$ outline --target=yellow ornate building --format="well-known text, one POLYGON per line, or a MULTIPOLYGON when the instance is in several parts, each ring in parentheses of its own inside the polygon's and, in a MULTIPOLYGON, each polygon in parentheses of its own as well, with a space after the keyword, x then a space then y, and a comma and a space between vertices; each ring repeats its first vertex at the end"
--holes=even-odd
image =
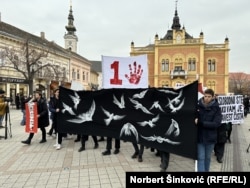
POLYGON ((136 47, 133 41, 131 43, 131 48, 130 55, 133 56, 147 54, 148 59, 149 85, 151 87, 179 87, 190 83, 198 79, 203 85, 205 87, 213 89, 215 93, 222 94, 228 93, 229 73, 229 39, 226 37, 223 44, 206 44, 204 41, 204 35, 202 31, 197 39, 188 34, 184 27, 181 27, 179 16, 176 8, 171 29, 167 31, 166 35, 162 38, 159 38, 158 34, 155 35, 154 43, 143 47, 136 47))

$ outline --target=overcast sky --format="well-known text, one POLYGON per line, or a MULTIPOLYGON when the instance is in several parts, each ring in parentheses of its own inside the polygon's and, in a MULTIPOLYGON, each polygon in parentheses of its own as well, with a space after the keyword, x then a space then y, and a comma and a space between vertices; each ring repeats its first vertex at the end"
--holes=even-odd
MULTIPOLYGON (((164 37, 168 29, 171 29, 175 8, 175 0, 72 0, 72 4, 74 20, 74 24, 77 30, 76 34, 78 37, 78 54, 90 60, 101 60, 101 55, 123 57, 129 56, 130 50, 130 44, 133 40, 136 47, 145 46, 154 42, 154 37, 157 33, 160 38, 164 37)), ((250 26, 249 22, 250 18, 250 0, 182 0, 178 0, 177 8, 181 26, 185 26, 186 31, 195 38, 198 38, 201 31, 204 33, 204 39, 206 44, 219 44, 224 43, 225 38, 228 37, 230 46, 229 67, 229 72, 241 72, 250 73, 250 26)), ((54 41, 59 45, 64 47, 64 35, 66 31, 65 27, 68 23, 68 17, 70 5, 70 0, 1 0, 0 4, 1 20, 20 29, 33 34, 39 36, 41 32, 45 32, 45 37, 50 41, 54 41)))

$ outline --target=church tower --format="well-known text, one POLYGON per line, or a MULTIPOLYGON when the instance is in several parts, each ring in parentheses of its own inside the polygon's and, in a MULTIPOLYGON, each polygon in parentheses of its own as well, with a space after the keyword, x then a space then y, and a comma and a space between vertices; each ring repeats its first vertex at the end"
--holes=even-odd
POLYGON ((75 33, 76 29, 74 25, 74 20, 72 8, 72 2, 70 2, 70 9, 68 17, 68 25, 66 26, 65 27, 67 31, 67 34, 66 32, 64 36, 65 44, 65 49, 68 49, 76 53, 77 53, 77 46, 78 38, 75 33))

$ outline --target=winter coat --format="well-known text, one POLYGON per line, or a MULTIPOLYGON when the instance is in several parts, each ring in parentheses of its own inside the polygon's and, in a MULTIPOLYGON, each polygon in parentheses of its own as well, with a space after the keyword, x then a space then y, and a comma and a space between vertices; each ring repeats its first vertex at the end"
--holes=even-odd
POLYGON ((227 141, 227 123, 222 123, 221 126, 218 127, 217 134, 217 142, 220 143, 226 143, 227 141))
POLYGON ((198 143, 208 144, 212 144, 217 142, 217 130, 218 128, 221 124, 222 119, 222 115, 221 110, 217 101, 216 100, 212 100, 208 105, 204 105, 203 100, 203 98, 201 98, 198 102, 198 125, 197 123, 198 129, 198 143))
POLYGON ((4 97, 0 97, 0 116, 3 116, 5 114, 7 105, 4 101, 4 97))
POLYGON ((45 99, 42 98, 38 101, 36 100, 33 102, 37 102, 37 114, 41 116, 38 119, 38 128, 46 127, 49 126, 49 118, 48 107, 47 103, 45 99))
POLYGON ((51 117, 50 117, 52 121, 55 121, 57 118, 57 114, 56 109, 59 108, 59 100, 54 97, 50 97, 49 106, 49 110, 51 113, 51 117))

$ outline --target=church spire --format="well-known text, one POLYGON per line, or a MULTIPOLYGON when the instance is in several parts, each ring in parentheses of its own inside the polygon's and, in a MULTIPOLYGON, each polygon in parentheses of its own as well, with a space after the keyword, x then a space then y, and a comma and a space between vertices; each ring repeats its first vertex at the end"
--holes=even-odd
POLYGON ((76 29, 74 25, 74 20, 72 8, 72 1, 70 0, 70 8, 68 18, 68 25, 66 26, 65 27, 67 31, 67 34, 66 32, 64 36, 65 42, 65 48, 77 53, 77 44, 78 38, 75 34, 76 29))
POLYGON ((68 34, 75 34, 73 33, 77 30, 76 29, 74 25, 74 20, 72 8, 72 1, 70 1, 70 9, 68 17, 68 25, 66 26, 65 27, 68 32, 68 34))
POLYGON ((173 23, 171 28, 177 30, 179 30, 181 27, 179 20, 179 18, 177 10, 177 4, 178 0, 175 1, 176 5, 175 10, 175 15, 173 19, 173 23))

